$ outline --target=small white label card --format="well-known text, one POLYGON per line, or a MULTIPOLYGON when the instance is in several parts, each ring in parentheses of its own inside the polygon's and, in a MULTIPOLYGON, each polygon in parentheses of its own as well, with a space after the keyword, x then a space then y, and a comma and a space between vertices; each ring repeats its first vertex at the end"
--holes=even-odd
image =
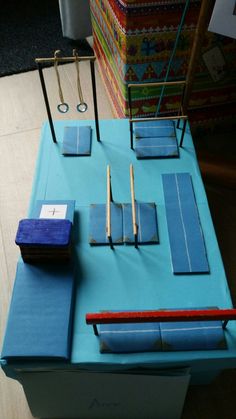
POLYGON ((216 0, 215 4, 208 29, 209 31, 217 33, 236 39, 236 0, 216 0))
POLYGON ((39 218, 50 219, 54 218, 55 219, 65 219, 66 217, 67 209, 67 205, 59 204, 54 205, 52 204, 43 204, 40 213, 39 218))

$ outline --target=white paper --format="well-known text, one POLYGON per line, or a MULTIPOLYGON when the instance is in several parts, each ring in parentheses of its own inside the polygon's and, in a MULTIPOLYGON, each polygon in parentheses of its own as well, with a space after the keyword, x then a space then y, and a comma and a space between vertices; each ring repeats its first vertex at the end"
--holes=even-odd
POLYGON ((212 78, 215 82, 222 80, 226 75, 226 63, 223 55, 219 47, 215 46, 203 54, 202 57, 209 72, 212 78))
POLYGON ((63 205, 57 204, 55 205, 43 204, 41 210, 39 218, 50 219, 66 219, 67 205, 63 205))
POLYGON ((180 371, 170 370, 160 371, 160 376, 156 371, 155 375, 149 375, 147 370, 141 374, 113 373, 81 372, 71 368, 66 371, 36 372, 29 372, 21 374, 21 380, 31 411, 35 417, 53 417, 93 419, 128 419, 132 418, 139 419, 180 419, 191 375, 184 370, 180 371))
POLYGON ((216 0, 212 15, 208 29, 210 31, 236 39, 236 16, 235 12, 236 2, 235 0, 216 0))

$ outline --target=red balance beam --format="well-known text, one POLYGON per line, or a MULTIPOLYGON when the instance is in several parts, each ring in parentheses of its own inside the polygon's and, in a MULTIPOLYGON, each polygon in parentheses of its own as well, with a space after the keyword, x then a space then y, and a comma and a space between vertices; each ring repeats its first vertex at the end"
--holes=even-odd
MULTIPOLYGON (((159 322, 197 321, 220 320, 224 321, 223 327, 225 327, 229 320, 236 320, 236 309, 207 309, 201 310, 164 310, 142 311, 109 312, 93 313, 88 313, 86 316, 86 323, 91 325, 115 323, 134 323, 155 322, 159 322)), ((95 332, 97 335, 97 331, 95 327, 95 332)))

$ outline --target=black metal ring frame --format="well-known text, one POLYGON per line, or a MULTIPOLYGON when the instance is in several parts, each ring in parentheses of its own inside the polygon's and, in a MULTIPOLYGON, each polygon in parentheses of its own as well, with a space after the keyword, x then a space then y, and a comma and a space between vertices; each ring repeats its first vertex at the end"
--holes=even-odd
MULTIPOLYGON (((49 123, 53 141, 55 144, 57 141, 53 121, 50 107, 47 92, 43 71, 43 63, 54 62, 55 58, 36 58, 35 61, 37 65, 42 89, 43 95, 47 113, 49 123)), ((96 58, 93 56, 89 57, 80 57, 80 61, 85 61, 90 60, 90 68, 92 85, 93 99, 94 111, 97 140, 99 142, 101 141, 100 138, 99 122, 98 115, 97 98, 96 87, 95 72, 94 63, 96 58)), ((58 57, 58 61, 66 63, 73 62, 75 59, 75 57, 58 57)))

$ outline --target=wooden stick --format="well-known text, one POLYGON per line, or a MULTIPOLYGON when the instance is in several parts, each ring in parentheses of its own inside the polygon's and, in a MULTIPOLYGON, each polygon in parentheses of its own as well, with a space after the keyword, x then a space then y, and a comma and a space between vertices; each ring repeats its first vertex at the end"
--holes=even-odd
POLYGON ((121 323, 136 323, 155 322, 162 321, 160 322, 197 321, 206 321, 221 320, 223 321, 236 320, 236 309, 207 309, 193 310, 187 309, 189 310, 157 310, 137 311, 113 312, 91 313, 86 314, 86 324, 98 324, 121 323))
MULTIPOLYGON (((55 62, 55 58, 54 57, 51 57, 47 58, 36 58, 35 61, 37 63, 46 63, 55 62)), ((59 62, 74 62, 76 61, 76 57, 72 56, 74 57, 58 57, 57 60, 59 62)), ((80 61, 95 61, 96 59, 96 57, 94 56, 78 56, 77 60, 78 59, 80 61)))
POLYGON ((135 247, 137 247, 137 231, 136 214, 135 200, 134 185, 134 177, 133 166, 131 163, 130 168, 130 181, 131 193, 132 211, 132 216, 133 232, 135 240, 135 247))
POLYGON ((184 79, 183 81, 179 81, 165 82, 154 82, 148 83, 128 84, 128 88, 151 87, 156 87, 169 86, 182 85, 186 84, 186 81, 184 79))
POLYGON ((111 166, 107 165, 107 194, 106 213, 106 231, 107 237, 110 243, 111 248, 113 248, 111 236, 111 190, 110 171, 110 167, 111 166))
POLYGON ((144 118, 134 119, 130 119, 129 121, 134 123, 135 122, 145 122, 150 121, 167 120, 177 120, 181 119, 186 120, 188 119, 187 115, 183 115, 181 116, 175 116, 157 117, 144 118))
POLYGON ((200 57, 202 44, 203 43, 203 39, 207 30, 208 24, 215 0, 202 0, 201 5, 199 16, 194 38, 188 69, 186 77, 186 87, 183 100, 183 107, 185 114, 189 106, 190 97, 194 80, 195 72, 200 57))

